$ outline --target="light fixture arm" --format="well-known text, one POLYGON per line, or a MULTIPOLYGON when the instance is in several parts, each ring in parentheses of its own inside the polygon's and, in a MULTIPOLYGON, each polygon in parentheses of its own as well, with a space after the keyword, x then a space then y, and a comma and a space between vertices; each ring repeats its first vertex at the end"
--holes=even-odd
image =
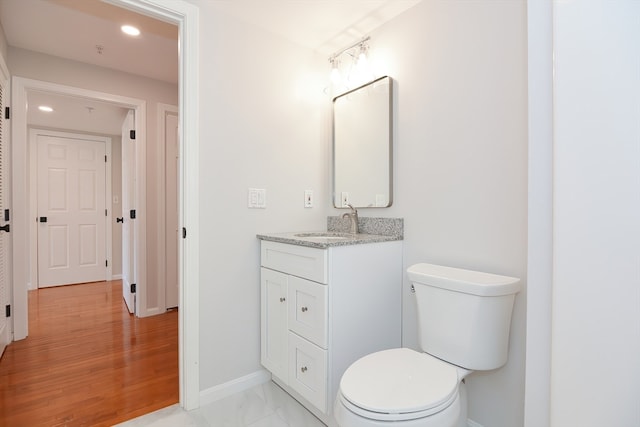
POLYGON ((330 63, 334 64, 334 63, 337 59, 339 57, 346 52, 351 49, 358 46, 363 46, 366 42, 370 40, 370 36, 366 36, 359 41, 355 43, 336 52, 332 55, 329 58, 330 63))

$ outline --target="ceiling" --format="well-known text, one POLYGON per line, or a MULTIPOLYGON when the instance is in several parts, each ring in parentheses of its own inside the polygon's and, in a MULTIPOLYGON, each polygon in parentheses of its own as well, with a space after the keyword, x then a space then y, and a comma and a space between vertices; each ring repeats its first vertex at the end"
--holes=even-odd
MULTIPOLYGON (((0 0, 0 21, 10 46, 122 71, 174 84, 178 83, 178 31, 177 26, 120 8, 100 0, 0 0), (122 24, 131 24, 139 27, 143 33, 137 38, 127 37, 119 31, 122 24)), ((422 0, 207 0, 207 7, 283 37, 293 42, 328 56, 332 53, 358 40, 379 26, 422 0)), ((60 123, 84 123, 82 131, 118 134, 125 110, 102 103, 92 103, 87 100, 41 93, 28 93, 28 105, 54 104, 56 120, 29 107, 28 123, 33 125, 61 127, 60 123), (102 131, 90 124, 102 122, 102 131), (75 114, 82 114, 82 120, 75 119, 75 114)))

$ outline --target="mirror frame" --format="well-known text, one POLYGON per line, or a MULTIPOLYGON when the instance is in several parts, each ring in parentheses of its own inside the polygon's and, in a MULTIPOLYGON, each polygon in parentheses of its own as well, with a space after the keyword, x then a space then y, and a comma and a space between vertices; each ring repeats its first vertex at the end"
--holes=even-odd
POLYGON ((392 206, 393 202, 393 147, 394 143, 393 136, 394 129, 393 122, 393 88, 394 80, 389 76, 382 76, 341 94, 336 96, 332 100, 332 165, 333 169, 332 196, 332 203, 334 208, 345 209, 342 203, 338 204, 336 184, 336 178, 337 174, 336 167, 336 136, 335 103, 337 99, 346 96, 383 80, 388 79, 388 143, 388 197, 387 204, 380 206, 371 205, 365 206, 357 205, 353 205, 354 208, 387 208, 392 206))

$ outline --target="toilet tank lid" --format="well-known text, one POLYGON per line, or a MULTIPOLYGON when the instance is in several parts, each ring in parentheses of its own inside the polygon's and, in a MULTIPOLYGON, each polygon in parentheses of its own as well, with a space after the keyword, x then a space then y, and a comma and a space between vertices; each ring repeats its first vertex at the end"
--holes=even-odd
POLYGON ((521 290, 521 284, 519 278, 504 276, 488 273, 443 266, 425 263, 421 263, 410 266, 407 270, 408 275, 411 282, 481 296, 500 296, 514 294, 521 290))

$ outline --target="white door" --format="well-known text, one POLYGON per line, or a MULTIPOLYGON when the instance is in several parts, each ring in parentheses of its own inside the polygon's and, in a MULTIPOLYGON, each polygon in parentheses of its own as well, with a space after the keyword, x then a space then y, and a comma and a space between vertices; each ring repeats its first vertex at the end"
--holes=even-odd
POLYGON ((9 131, 5 122, 5 115, 1 113, 5 111, 5 106, 8 102, 7 92, 8 88, 8 73, 4 65, 4 61, 0 58, 0 357, 11 340, 11 324, 7 315, 3 312, 10 304, 10 282, 11 275, 9 257, 11 252, 10 227, 8 222, 9 206, 9 199, 6 189, 10 188, 7 180, 9 175, 5 163, 8 157, 8 151, 7 153, 9 131))
POLYGON ((105 206, 106 176, 105 143, 78 136, 71 137, 47 135, 37 135, 38 159, 38 286, 43 287, 106 280, 106 215, 105 206))
POLYGON ((131 132, 134 128, 134 115, 133 111, 129 111, 122 127, 122 216, 123 220, 122 227, 122 275, 123 297, 130 313, 136 313, 135 287, 137 274, 136 267, 136 253, 134 241, 136 222, 134 218, 135 206, 134 208, 136 181, 135 166, 136 140, 131 138, 131 132))
POLYGON ((165 163, 166 197, 165 201, 166 211, 166 258, 165 269, 166 275, 165 302, 166 308, 171 308, 179 306, 178 254, 179 225, 178 214, 178 163, 179 159, 178 140, 178 114, 166 114, 165 119, 165 136, 166 152, 165 163))

